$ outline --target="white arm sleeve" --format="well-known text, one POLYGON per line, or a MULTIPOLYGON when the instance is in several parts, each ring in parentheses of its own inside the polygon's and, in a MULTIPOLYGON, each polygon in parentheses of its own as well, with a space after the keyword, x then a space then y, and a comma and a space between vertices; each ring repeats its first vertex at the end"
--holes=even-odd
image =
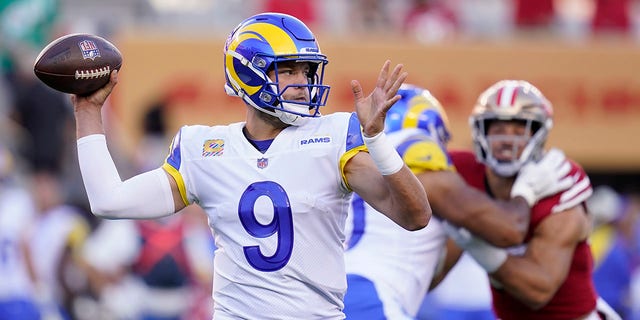
POLYGON ((137 219, 159 218, 174 213, 175 209, 172 192, 169 181, 164 170, 160 168, 140 174, 125 181, 121 180, 106 144, 106 137, 100 133, 79 138, 77 144, 79 164, 81 173, 92 212, 97 216, 112 219, 128 218, 137 219))

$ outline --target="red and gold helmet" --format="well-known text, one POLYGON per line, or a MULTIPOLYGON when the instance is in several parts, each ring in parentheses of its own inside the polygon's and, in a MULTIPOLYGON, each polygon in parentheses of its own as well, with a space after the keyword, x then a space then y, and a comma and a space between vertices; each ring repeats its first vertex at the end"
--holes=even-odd
POLYGON ((551 104, 538 89, 528 82, 521 80, 502 80, 491 86, 480 95, 469 119, 476 156, 482 162, 488 166, 497 174, 501 176, 513 176, 519 171, 522 165, 531 160, 536 160, 541 157, 548 134, 553 124, 552 118, 553 112, 551 104), (511 137, 511 139, 528 139, 526 146, 521 150, 514 150, 514 154, 521 154, 510 161, 498 161, 493 155, 490 148, 490 141, 487 135, 487 130, 490 124, 495 121, 521 121, 526 124, 527 133, 525 137, 511 137))

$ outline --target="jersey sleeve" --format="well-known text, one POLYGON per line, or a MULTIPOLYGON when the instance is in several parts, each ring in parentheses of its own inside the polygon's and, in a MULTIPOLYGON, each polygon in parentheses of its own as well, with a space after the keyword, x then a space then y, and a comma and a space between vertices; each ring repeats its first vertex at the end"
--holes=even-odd
POLYGON ((184 180, 180 171, 182 164, 181 144, 182 138, 182 132, 185 128, 183 126, 173 139, 169 149, 169 153, 162 167, 168 173, 174 178, 177 184, 182 200, 185 205, 189 205, 186 193, 186 186, 184 180))
POLYGON ((356 113, 352 113, 349 119, 346 137, 345 142, 345 152, 341 155, 339 163, 339 168, 342 178, 344 186, 349 190, 351 190, 350 186, 349 186, 344 172, 344 168, 347 162, 356 155, 359 151, 367 151, 362 135, 360 124, 358 119, 356 113))
POLYGON ((454 167, 452 162, 443 146, 436 142, 426 137, 420 138, 411 138, 401 143, 397 146, 397 150, 403 160, 415 175, 427 171, 453 171, 454 167))
POLYGON ((485 191, 485 174, 486 170, 485 165, 478 161, 474 153, 468 150, 449 150, 448 153, 454 165, 456 170, 465 181, 468 184, 481 191, 485 191))

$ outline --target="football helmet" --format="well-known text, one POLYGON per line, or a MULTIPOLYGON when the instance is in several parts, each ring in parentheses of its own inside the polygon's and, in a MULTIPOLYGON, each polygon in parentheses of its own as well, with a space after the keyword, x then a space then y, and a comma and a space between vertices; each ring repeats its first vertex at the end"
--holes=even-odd
POLYGON ((388 111, 385 120, 385 132, 390 133, 404 129, 419 129, 424 131, 430 136, 435 138, 437 142, 444 146, 451 138, 449 122, 446 114, 441 104, 428 90, 409 84, 402 84, 397 93, 402 97, 388 111))
POLYGON ((324 68, 328 61, 326 56, 322 54, 315 37, 309 28, 301 21, 293 16, 277 13, 264 13, 250 17, 238 25, 227 38, 224 48, 224 65, 226 81, 225 90, 229 95, 241 97, 246 103, 261 111, 279 118, 284 123, 294 125, 300 125, 306 117, 315 117, 320 116, 319 108, 325 105, 329 90, 329 86, 323 84, 324 68), (285 61, 310 62, 311 69, 307 77, 307 84, 290 85, 280 89, 277 77, 278 63, 285 61), (303 87, 309 90, 310 101, 304 102, 287 100, 283 99, 283 92, 292 87, 303 87), (275 69, 275 79, 270 79, 267 73, 275 69))
POLYGON ((492 169, 496 174, 506 177, 515 176, 525 162, 539 159, 542 155, 544 146, 549 132, 553 125, 552 117, 553 113, 552 105, 539 90, 527 81, 519 80, 502 80, 491 86, 480 95, 469 119, 476 158, 492 169), (487 137, 488 126, 494 121, 520 121, 525 124, 526 132, 524 137, 497 136, 487 137), (526 139, 526 145, 519 151, 517 143, 513 143, 513 151, 514 157, 511 161, 497 160, 492 152, 490 143, 492 139, 510 140, 514 142, 526 139), (516 156, 521 151, 520 156, 516 156))

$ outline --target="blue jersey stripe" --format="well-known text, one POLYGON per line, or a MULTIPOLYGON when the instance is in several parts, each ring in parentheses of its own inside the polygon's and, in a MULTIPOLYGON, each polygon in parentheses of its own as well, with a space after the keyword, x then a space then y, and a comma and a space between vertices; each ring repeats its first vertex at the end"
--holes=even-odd
POLYGON ((181 155, 180 148, 181 132, 182 128, 180 130, 171 143, 170 152, 166 160, 166 162, 177 170, 179 170, 181 165, 181 155))
POLYGON ((358 119, 356 113, 352 113, 349 122, 348 131, 346 141, 346 151, 349 151, 355 148, 359 147, 364 146, 364 142, 362 136, 360 124, 358 119))
POLYGON ((353 222, 353 227, 352 231, 351 236, 347 245, 347 250, 351 249, 357 244, 364 233, 365 223, 365 202, 361 197, 356 194, 354 194, 351 202, 353 222))

